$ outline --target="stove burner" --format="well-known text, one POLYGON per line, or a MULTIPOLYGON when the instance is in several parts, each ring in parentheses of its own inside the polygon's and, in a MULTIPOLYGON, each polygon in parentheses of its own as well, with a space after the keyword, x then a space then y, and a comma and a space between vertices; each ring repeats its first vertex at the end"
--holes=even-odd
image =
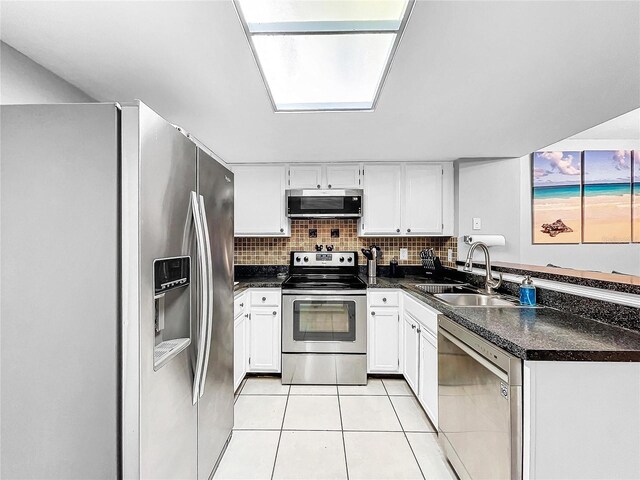
POLYGON ((357 290, 366 289, 366 283, 359 278, 358 257, 357 252, 338 252, 332 251, 331 253, 301 252, 290 252, 290 275, 282 284, 283 288, 289 289, 326 290, 357 290))

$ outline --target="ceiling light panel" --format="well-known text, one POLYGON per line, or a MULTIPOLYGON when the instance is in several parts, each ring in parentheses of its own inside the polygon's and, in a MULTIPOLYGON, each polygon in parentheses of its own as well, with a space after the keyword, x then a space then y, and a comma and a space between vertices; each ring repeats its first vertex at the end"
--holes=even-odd
POLYGON ((402 32, 413 4, 413 0, 234 0, 275 111, 373 110, 402 32))

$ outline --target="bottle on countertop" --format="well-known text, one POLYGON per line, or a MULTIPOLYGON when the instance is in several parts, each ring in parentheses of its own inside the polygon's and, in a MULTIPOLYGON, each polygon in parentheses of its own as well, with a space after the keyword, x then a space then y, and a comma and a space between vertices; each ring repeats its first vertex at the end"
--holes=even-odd
POLYGON ((390 260, 390 265, 389 276, 392 278, 396 278, 400 276, 398 264, 398 261, 396 257, 393 257, 391 261, 390 260))
POLYGON ((520 303, 521 305, 534 306, 536 305, 536 288, 531 279, 532 278, 528 275, 526 275, 520 286, 519 293, 520 303))

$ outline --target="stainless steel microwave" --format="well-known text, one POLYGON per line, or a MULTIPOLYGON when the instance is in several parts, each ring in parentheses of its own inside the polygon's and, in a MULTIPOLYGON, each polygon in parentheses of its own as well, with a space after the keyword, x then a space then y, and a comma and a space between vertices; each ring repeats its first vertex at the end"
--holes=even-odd
POLYGON ((287 216, 291 218, 358 218, 362 216, 362 203, 363 191, 360 189, 291 189, 286 191, 287 212, 287 216))

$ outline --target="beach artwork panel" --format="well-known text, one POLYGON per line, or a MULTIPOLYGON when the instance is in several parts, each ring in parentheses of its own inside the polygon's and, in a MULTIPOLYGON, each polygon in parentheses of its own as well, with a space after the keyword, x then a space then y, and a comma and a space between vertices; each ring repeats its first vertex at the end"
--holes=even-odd
POLYGON ((583 166, 583 243, 627 243, 631 241, 631 151, 625 150, 604 150, 602 151, 585 151, 583 166))
POLYGON ((580 243, 582 238, 581 181, 581 151, 546 151, 534 153, 532 161, 532 182, 533 186, 532 207, 532 228, 533 236, 532 240, 534 244, 565 244, 580 243))
POLYGON ((640 150, 634 150, 632 153, 632 180, 633 178, 632 187, 633 192, 632 203, 632 212, 633 216, 632 227, 632 241, 636 243, 640 243, 640 150))

